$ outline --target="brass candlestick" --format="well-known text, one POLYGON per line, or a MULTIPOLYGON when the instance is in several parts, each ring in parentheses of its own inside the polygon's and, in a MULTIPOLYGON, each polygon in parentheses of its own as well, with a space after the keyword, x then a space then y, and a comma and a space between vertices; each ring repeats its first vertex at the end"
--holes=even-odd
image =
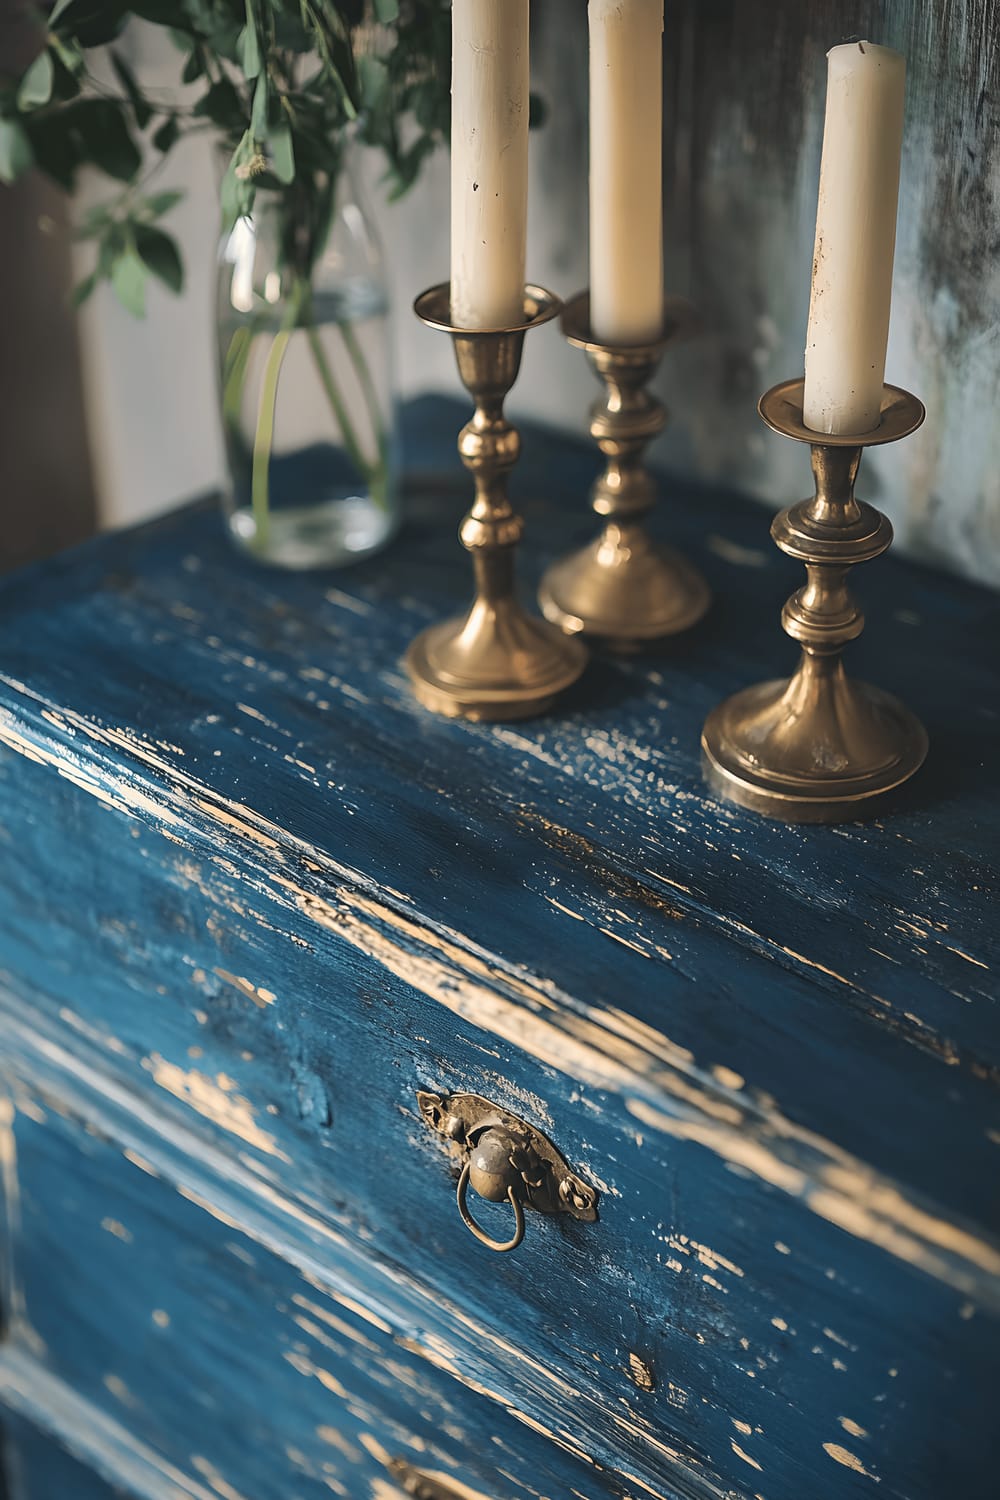
POLYGON ((645 642, 684 631, 701 618, 710 603, 710 592, 700 573, 678 553, 653 544, 642 521, 656 500, 656 484, 641 461, 645 448, 667 423, 666 409, 646 388, 668 345, 694 327, 694 310, 680 298, 667 298, 661 338, 644 345, 613 347, 596 342, 590 328, 589 293, 583 291, 565 307, 561 327, 570 345, 583 350, 605 387, 605 395, 591 409, 589 430, 607 460, 604 472, 593 485, 592 507, 605 523, 593 543, 553 564, 543 576, 538 598, 544 615, 569 633, 587 632, 621 649, 636 649, 645 642))
POLYGON ((459 435, 458 450, 475 481, 475 500, 459 531, 460 540, 473 557, 476 593, 467 615, 428 628, 413 641, 404 659, 417 699, 427 708, 450 717, 498 721, 524 718, 544 712, 558 693, 578 679, 589 657, 584 647, 545 621, 529 616, 518 603, 514 589, 514 550, 522 535, 523 521, 513 512, 506 493, 507 477, 520 455, 520 436, 503 415, 503 403, 518 374, 525 332, 556 317, 562 303, 538 286, 525 286, 523 323, 507 328, 472 331, 452 324, 448 283, 427 290, 415 302, 415 313, 428 326, 452 335, 460 378, 475 402, 475 414, 459 435))
POLYGON ((807 581, 784 605, 781 625, 802 646, 802 658, 793 678, 754 685, 723 702, 707 717, 702 738, 703 767, 716 794, 763 814, 790 822, 834 822, 856 818, 914 774, 925 758, 928 740, 923 726, 899 701, 875 687, 847 678, 840 655, 844 645, 861 634, 865 618, 845 583, 849 568, 883 554, 893 541, 891 524, 879 511, 853 497, 863 448, 902 439, 918 427, 926 414, 920 400, 899 388, 885 385, 879 426, 869 433, 820 436, 803 423, 803 380, 776 385, 759 400, 759 414, 774 431, 810 445, 816 495, 778 514, 770 531, 778 547, 806 565, 807 581))

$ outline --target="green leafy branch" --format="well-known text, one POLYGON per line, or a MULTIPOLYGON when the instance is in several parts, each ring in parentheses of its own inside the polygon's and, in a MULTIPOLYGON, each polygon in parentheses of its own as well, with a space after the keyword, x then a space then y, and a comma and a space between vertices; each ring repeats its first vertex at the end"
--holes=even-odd
POLYGON ((111 205, 100 205, 85 215, 77 231, 77 237, 97 241, 97 258, 94 270, 74 289, 73 304, 80 305, 103 279, 109 280, 122 304, 137 317, 144 315, 146 285, 149 275, 155 276, 172 291, 179 292, 183 284, 183 268, 175 240, 154 222, 169 211, 182 196, 179 192, 170 191, 143 197, 128 193, 111 205))
POLYGON ((410 187, 428 153, 448 134, 449 0, 122 0, 58 0, 41 23, 38 53, 20 77, 0 80, 0 181, 13 182, 34 165, 70 193, 83 169, 92 167, 123 186, 116 197, 86 218, 81 234, 96 241, 95 267, 75 293, 79 302, 106 279, 131 311, 142 314, 149 275, 176 291, 183 285, 183 266, 173 237, 157 222, 177 200, 144 191, 148 178, 182 139, 196 131, 211 131, 229 157, 220 192, 224 228, 251 212, 258 191, 275 195, 286 223, 281 249, 297 275, 309 275, 332 216, 339 148, 349 128, 384 152, 391 192, 410 187), (179 90, 166 98, 137 79, 119 42, 126 25, 134 20, 165 29, 179 51, 179 90))

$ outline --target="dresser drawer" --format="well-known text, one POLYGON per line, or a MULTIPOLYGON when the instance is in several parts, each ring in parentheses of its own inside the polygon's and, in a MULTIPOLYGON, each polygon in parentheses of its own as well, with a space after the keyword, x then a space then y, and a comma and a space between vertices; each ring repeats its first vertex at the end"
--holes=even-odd
MULTIPOLYGON (((169 840, 61 781, 66 816, 82 846, 101 849, 102 876, 88 934, 55 932, 45 953, 26 954, 15 914, 5 920, 5 951, 46 986, 30 994, 33 1031, 48 1029, 53 1083, 75 1072, 87 1085, 140 1098, 238 1170, 255 1199, 317 1226, 321 1258, 338 1239, 362 1248, 375 1264, 408 1275, 439 1307, 449 1367, 475 1368, 485 1354, 497 1398, 562 1434, 585 1432, 587 1456, 660 1492, 754 1494, 766 1475, 768 1498, 837 1495, 847 1472, 866 1472, 920 1494, 929 1473, 947 1472, 978 1497, 990 1440, 989 1399, 998 1364, 989 1246, 867 1183, 858 1164, 816 1149, 810 1176, 801 1136, 788 1145, 742 1108, 734 1092, 703 1090, 686 1109, 666 1039, 610 1010, 598 1021, 559 1004, 526 977, 488 969, 468 946, 421 929, 379 898, 326 884, 309 871, 252 863, 245 846, 205 847, 197 823, 172 825, 169 840), (600 1189, 598 1223, 529 1215, 525 1242, 515 1254, 491 1255, 463 1229, 454 1203, 455 1165, 416 1111, 416 1088, 482 1093, 544 1130, 580 1175, 600 1189), (242 882, 219 868, 238 856, 246 862, 242 882), (133 904, 146 915, 143 925, 120 920, 133 904), (961 1416, 965 1438, 958 1448, 948 1435, 961 1416), (85 984, 73 954, 87 952, 85 984)), ((24 990, 5 999, 10 1036, 23 1036, 24 990)), ((504 1208, 478 1204, 475 1212, 498 1238, 505 1233, 504 1208)), ((80 888, 53 891, 67 916, 86 909, 80 888)), ((42 854, 20 865, 25 911, 42 854)), ((50 774, 28 761, 27 776, 50 774)))
MULTIPOLYGON (((436 1475, 453 1486, 442 1500, 485 1500, 623 1496, 628 1486, 588 1461, 586 1434, 547 1432, 542 1422, 506 1408, 449 1365, 448 1343, 435 1329, 435 1316, 408 1287, 381 1277, 358 1255, 328 1245, 320 1265, 280 1235, 280 1223, 264 1236, 242 1231, 224 1187, 202 1164, 200 1189, 191 1186, 191 1155, 180 1156, 188 1181, 173 1183, 136 1148, 106 1135, 107 1127, 16 1082, 4 1100, 5 1224, 11 1243, 10 1326, 0 1349, 0 1402, 20 1425, 40 1418, 56 1425, 55 1438, 79 1444, 89 1466, 133 1474, 138 1492, 236 1500, 312 1500, 327 1494, 388 1500, 397 1493, 396 1476, 436 1475)), ((94 1480, 94 1500, 112 1499, 94 1480)))

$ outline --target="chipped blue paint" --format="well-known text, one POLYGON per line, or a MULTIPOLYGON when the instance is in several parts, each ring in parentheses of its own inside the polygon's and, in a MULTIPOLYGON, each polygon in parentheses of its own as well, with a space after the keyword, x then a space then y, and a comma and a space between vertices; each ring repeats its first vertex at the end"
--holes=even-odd
MULTIPOLYGON (((16 1329, 0 1363, 0 1394, 22 1414, 42 1424, 54 1421, 48 1401, 59 1388, 82 1395, 94 1415, 89 1431, 67 1434, 84 1458, 122 1465, 138 1489, 237 1500, 317 1500, 329 1494, 392 1494, 386 1461, 397 1456, 489 1493, 497 1469, 509 1470, 515 1494, 565 1494, 591 1479, 590 1467, 453 1379, 442 1377, 426 1355, 447 1359, 448 1344, 407 1311, 405 1292, 394 1299, 394 1335, 378 1306, 366 1306, 342 1289, 340 1258, 332 1248, 324 1259, 324 1285, 204 1207, 196 1190, 154 1177, 151 1163, 125 1160, 119 1145, 72 1114, 35 1119, 20 1114, 16 1133, 25 1186, 21 1206, 25 1303, 33 1337, 16 1329), (72 1242, 74 1275, 68 1275, 66 1245, 72 1242)), ((27 1105, 45 1112, 44 1094, 27 1105)))
MULTIPOLYGON (((94 1471, 92 1467, 76 1459, 52 1440, 51 1434, 8 1409, 3 1416, 10 1435, 10 1500, 144 1500, 135 1492, 94 1471)), ((0 1478, 0 1495, 8 1495, 0 1478)))
MULTIPOLYGON (((511 728, 442 723, 414 707, 397 662, 412 632, 459 601, 468 582, 451 532, 465 497, 448 456, 461 408, 433 401, 409 409, 419 484, 404 542, 383 559, 336 578, 277 578, 230 554, 207 508, 101 542, 8 584, 0 597, 0 814, 5 832, 0 940, 0 1026, 15 1099, 21 1215, 13 1286, 49 1353, 21 1344, 13 1367, 108 1413, 136 1441, 138 1419, 105 1385, 82 1285, 114 1287, 110 1359, 143 1385, 144 1443, 199 1484, 194 1452, 249 1500, 310 1490, 280 1447, 241 1452, 209 1405, 172 1406, 177 1358, 144 1373, 155 1338, 137 1312, 188 1265, 168 1226, 174 1214, 200 1258, 185 1285, 193 1386, 284 1417, 299 1435, 295 1400, 258 1342, 221 1374, 216 1347, 256 1317, 275 1348, 261 1283, 248 1281, 236 1314, 230 1277, 217 1281, 233 1231, 266 1247, 268 1287, 300 1274, 362 1289, 397 1344, 421 1318, 433 1337, 406 1353, 439 1402, 460 1404, 473 1454, 519 1414, 583 1447, 602 1475, 536 1433, 527 1467, 470 1465, 466 1482, 490 1495, 525 1495, 549 1463, 557 1493, 796 1497, 861 1493, 877 1479, 888 1496, 988 1495, 1000 1288, 997 1204, 996 814, 985 750, 996 738, 995 597, 891 560, 858 572, 858 590, 876 604, 851 664, 903 694, 928 723, 935 752, 901 808, 876 826, 785 829, 711 802, 697 772, 698 726, 717 697, 790 662, 776 616, 796 574, 768 548, 761 514, 734 497, 685 487, 663 511, 710 577, 721 603, 698 636, 658 658, 602 659, 556 717, 511 728), (471 1088, 534 1120, 603 1192, 598 1225, 533 1218, 517 1255, 490 1257, 457 1222, 450 1163, 416 1118, 415 1088, 471 1088), (633 1352, 654 1369, 656 1391, 637 1391, 626 1372, 633 1352), (70 1189, 77 1207, 51 1232, 44 1221, 70 1189)), ((587 448, 528 432, 519 480, 531 528, 526 575, 586 531, 587 448)), ((356 1363, 343 1352, 326 1369, 345 1387, 356 1363)), ((370 1464, 350 1495, 376 1493, 370 1464)), ((436 1426, 410 1412, 417 1437, 436 1426)))

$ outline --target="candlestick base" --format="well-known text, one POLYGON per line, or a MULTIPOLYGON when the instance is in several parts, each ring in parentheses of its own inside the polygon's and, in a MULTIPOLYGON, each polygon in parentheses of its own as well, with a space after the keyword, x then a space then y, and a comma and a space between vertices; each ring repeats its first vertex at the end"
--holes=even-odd
POLYGON ((413 641, 404 660, 417 698, 426 708, 448 717, 461 717, 479 721, 513 721, 546 713, 559 693, 576 681, 587 663, 587 653, 581 645, 544 621, 530 618, 513 600, 493 606, 477 601, 467 615, 428 628, 413 641))
POLYGON ((658 546, 649 536, 642 519, 655 502, 656 485, 640 459, 649 441, 661 431, 668 419, 664 406, 645 389, 668 344, 691 333, 697 322, 692 308, 679 297, 665 300, 663 329, 660 338, 643 345, 616 347, 599 344, 591 333, 588 292, 575 296, 563 311, 562 330, 570 345, 582 349, 605 387, 605 396, 591 407, 590 431, 605 457, 606 467, 592 489, 592 508, 606 522, 593 543, 553 564, 544 575, 538 599, 544 616, 568 633, 588 633, 618 649, 631 650, 691 628, 707 610, 711 597, 707 584, 694 566, 675 551, 658 546))
POLYGON ((701 741, 706 778, 716 795, 767 816, 797 823, 838 822, 868 815, 876 801, 897 789, 919 769, 928 751, 927 735, 918 719, 895 698, 869 684, 848 679, 842 664, 806 657, 793 678, 762 683, 741 691, 715 708, 706 721, 701 741))
POLYGON ((585 647, 550 623, 527 614, 516 599, 513 562, 524 524, 511 508, 506 492, 507 476, 520 455, 519 435, 503 415, 503 400, 517 377, 525 332, 557 316, 561 303, 541 287, 525 287, 523 322, 507 329, 465 329, 450 323, 449 284, 442 284, 422 294, 414 305, 418 317, 429 326, 452 334, 460 376, 475 403, 475 413, 459 435, 459 454, 475 480, 475 500, 460 529, 460 540, 473 559, 476 598, 466 615, 430 627, 413 641, 404 660, 416 698, 426 707, 445 716, 487 721, 519 720, 545 712, 558 694, 579 678, 589 659, 585 647))
POLYGON ((624 651, 639 650, 644 643, 688 630, 703 616, 710 602, 710 592, 700 572, 677 552, 654 545, 643 526, 609 522, 593 543, 550 566, 543 578, 538 597, 543 616, 570 634, 584 632, 602 639, 613 648, 624 651))
POLYGON ((782 551, 806 564, 808 582, 785 603, 782 626, 803 648, 799 666, 791 679, 766 682, 747 688, 717 706, 708 716, 702 733, 702 763, 708 783, 717 795, 769 817, 797 823, 830 823, 864 816, 917 771, 925 759, 929 742, 922 724, 900 702, 877 687, 848 679, 839 653, 862 632, 865 618, 845 583, 850 567, 883 554, 892 542, 892 526, 877 510, 854 499, 854 486, 864 447, 896 440, 913 431, 923 419, 923 407, 915 397, 894 387, 885 387, 880 425, 869 434, 821 435, 803 425, 801 381, 789 381, 767 392, 758 406, 764 421, 777 432, 810 444, 816 496, 777 515, 771 535, 782 551))

